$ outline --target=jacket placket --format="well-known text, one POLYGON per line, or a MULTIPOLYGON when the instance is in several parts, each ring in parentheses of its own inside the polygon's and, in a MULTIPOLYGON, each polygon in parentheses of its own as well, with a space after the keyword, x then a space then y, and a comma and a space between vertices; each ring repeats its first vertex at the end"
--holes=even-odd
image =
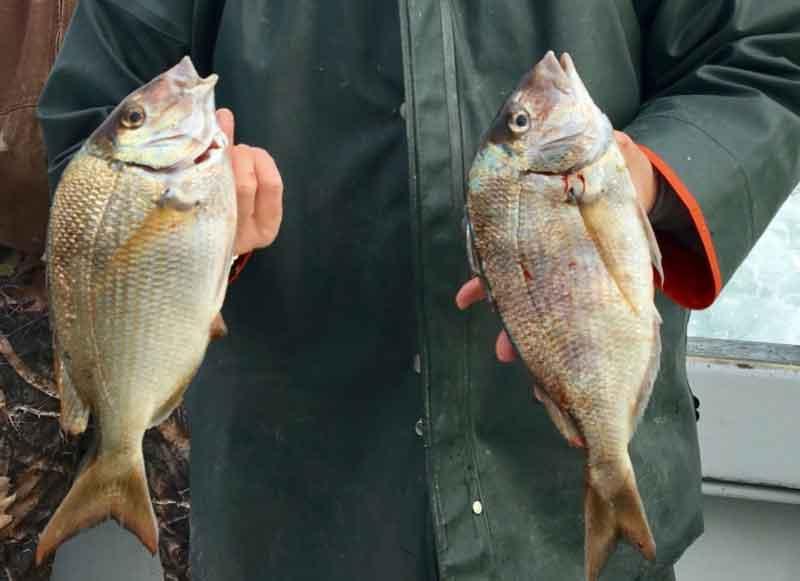
POLYGON ((454 309, 453 298, 459 286, 469 275, 464 245, 463 216, 463 199, 465 169, 452 18, 451 0, 400 0, 406 101, 406 118, 410 165, 411 222, 414 259, 417 318, 419 322, 420 370, 425 403, 424 434, 427 451, 427 468, 441 580, 494 579, 491 531, 482 500, 474 431, 474 419, 468 354, 471 316, 454 309))

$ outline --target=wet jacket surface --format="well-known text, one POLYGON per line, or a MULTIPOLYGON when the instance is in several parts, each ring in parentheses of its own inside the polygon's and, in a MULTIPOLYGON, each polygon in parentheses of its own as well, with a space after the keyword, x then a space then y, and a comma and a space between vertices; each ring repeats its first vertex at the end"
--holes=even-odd
MULTIPOLYGON (((53 185, 70 155, 124 95, 189 54, 203 73, 219 73, 218 102, 237 114, 237 140, 267 148, 276 159, 285 183, 285 220, 277 243, 253 257, 231 289, 223 312, 231 335, 213 345, 188 395, 192 420, 193 574, 196 579, 367 580, 583 580, 583 452, 568 447, 532 395, 531 380, 520 364, 498 364, 492 351, 500 321, 487 307, 458 312, 453 297, 468 275, 463 226, 464 177, 483 132, 516 82, 548 49, 570 52, 592 96, 614 123, 641 144, 690 209, 700 252, 687 249, 667 224, 656 226, 667 266, 665 292, 686 306, 707 307, 738 266, 800 176, 800 11, 793 0, 750 1, 510 0, 402 0, 395 2, 283 0, 81 0, 40 105, 53 185)), ((657 546, 657 563, 648 563, 623 542, 611 558, 603 580, 655 579, 668 569, 702 530, 700 466, 694 409, 684 367, 688 311, 660 292, 656 301, 664 320, 661 371, 649 406, 629 448, 657 546)))

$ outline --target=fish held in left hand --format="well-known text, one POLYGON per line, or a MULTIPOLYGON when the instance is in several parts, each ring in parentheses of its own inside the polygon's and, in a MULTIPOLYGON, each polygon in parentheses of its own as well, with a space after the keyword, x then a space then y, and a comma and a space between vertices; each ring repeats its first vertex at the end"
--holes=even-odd
POLYGON ((224 326, 219 313, 226 291, 236 226, 235 184, 225 137, 217 123, 214 100, 215 74, 201 79, 188 57, 128 96, 93 133, 67 166, 55 194, 48 232, 46 260, 54 340, 56 378, 61 397, 61 425, 66 432, 76 434, 85 431, 90 413, 96 421, 97 442, 73 485, 40 537, 36 558, 38 564, 75 533, 111 517, 135 534, 153 554, 158 547, 158 526, 149 495, 142 451, 143 432, 165 419, 178 404, 203 359, 210 338, 224 333, 224 326))
POLYGON ((659 367, 661 319, 655 307, 653 266, 661 274, 661 258, 653 231, 639 200, 608 119, 595 105, 567 53, 558 60, 551 51, 523 79, 505 103, 480 146, 470 171, 467 201, 469 252, 516 350, 536 381, 536 395, 569 445, 586 449, 585 496, 585 579, 596 581, 619 537, 624 537, 648 559, 655 559, 655 543, 638 489, 627 447, 647 405, 659 367))

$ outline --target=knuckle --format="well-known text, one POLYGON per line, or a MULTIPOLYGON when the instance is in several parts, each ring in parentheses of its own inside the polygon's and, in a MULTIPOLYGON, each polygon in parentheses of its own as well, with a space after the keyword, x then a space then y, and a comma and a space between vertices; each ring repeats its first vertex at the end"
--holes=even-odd
POLYGON ((264 175, 265 181, 271 187, 275 186, 282 187, 282 180, 274 158, 265 150, 261 148, 254 148, 253 152, 254 156, 254 161, 260 172, 264 175))
POLYGON ((254 155, 258 161, 258 162, 262 163, 271 164, 275 164, 272 158, 265 149, 256 146, 253 150, 254 155))
POLYGON ((271 194, 272 194, 276 197, 281 198, 283 194, 284 187, 282 177, 276 172, 273 177, 270 181, 268 185, 271 194))
POLYGON ((252 196, 257 192, 258 184, 255 174, 247 173, 246 174, 239 176, 236 181, 236 191, 238 195, 252 196))

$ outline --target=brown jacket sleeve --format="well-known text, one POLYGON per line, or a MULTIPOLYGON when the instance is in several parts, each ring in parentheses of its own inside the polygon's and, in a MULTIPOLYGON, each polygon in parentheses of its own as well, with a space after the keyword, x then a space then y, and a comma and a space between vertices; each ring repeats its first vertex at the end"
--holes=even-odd
POLYGON ((68 22, 74 8, 75 0, 65 0, 46 2, 32 2, 28 0, 3 0, 0 10, 0 78, 3 82, 0 86, 0 202, 0 244, 27 252, 38 253, 43 248, 48 209, 48 186, 45 155, 39 125, 35 115, 36 103, 59 48, 68 22))

